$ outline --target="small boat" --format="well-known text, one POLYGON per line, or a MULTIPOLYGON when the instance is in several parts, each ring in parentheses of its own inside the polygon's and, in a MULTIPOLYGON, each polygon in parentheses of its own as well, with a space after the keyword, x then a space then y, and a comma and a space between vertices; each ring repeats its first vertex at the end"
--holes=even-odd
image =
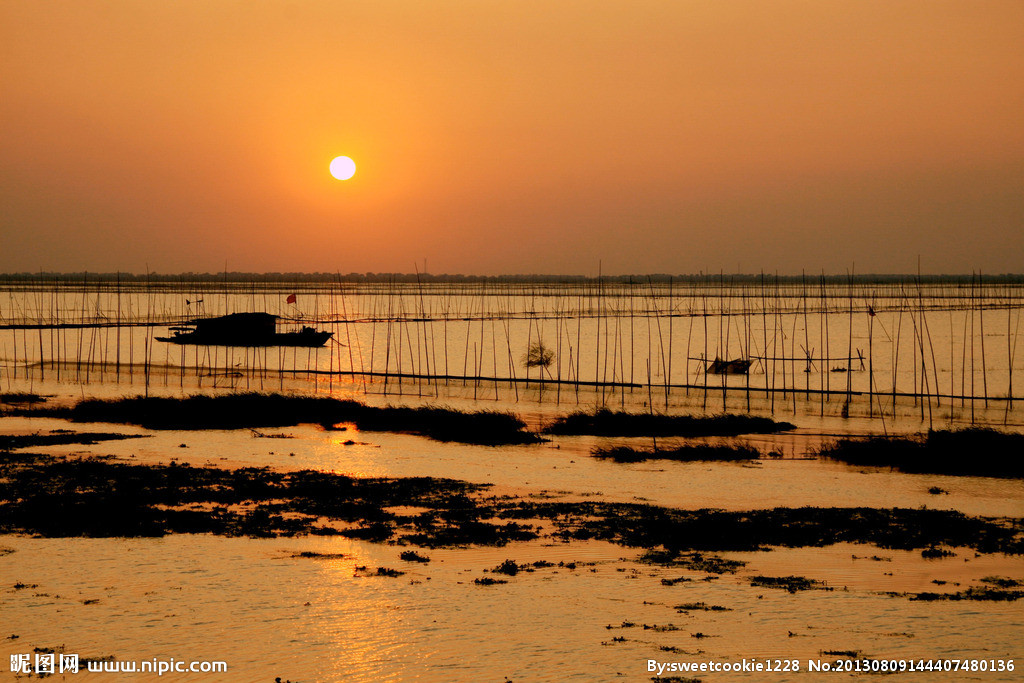
POLYGON ((747 359, 737 359, 730 361, 726 361, 716 357, 714 361, 708 365, 706 370, 707 374, 730 375, 747 375, 752 362, 747 359))
POLYGON ((322 347, 334 333, 321 331, 305 326, 298 331, 290 332, 277 332, 278 316, 260 312, 254 313, 236 313, 218 317, 196 319, 180 325, 169 327, 172 336, 155 338, 156 340, 180 345, 201 345, 259 347, 280 346, 303 347, 322 347))

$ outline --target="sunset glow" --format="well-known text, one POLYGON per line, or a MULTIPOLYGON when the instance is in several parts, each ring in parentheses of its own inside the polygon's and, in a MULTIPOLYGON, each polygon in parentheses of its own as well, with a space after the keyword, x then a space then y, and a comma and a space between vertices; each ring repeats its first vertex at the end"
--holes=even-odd
POLYGON ((1022 175, 1024 171, 1024 5, 1017 0, 909 2, 661 2, 484 3, 472 10, 462 2, 301 3, 302 11, 280 0, 238 8, 229 3, 146 3, 112 0, 102 17, 86 2, 0 0, 0 41, 4 45, 0 187, 0 270, 221 270, 226 258, 238 270, 394 272, 426 257, 436 273, 597 273, 666 273, 783 271, 884 272, 927 272, 1014 271, 1024 250, 1022 175), (361 166, 350 181, 339 183, 327 164, 342 154, 361 166))

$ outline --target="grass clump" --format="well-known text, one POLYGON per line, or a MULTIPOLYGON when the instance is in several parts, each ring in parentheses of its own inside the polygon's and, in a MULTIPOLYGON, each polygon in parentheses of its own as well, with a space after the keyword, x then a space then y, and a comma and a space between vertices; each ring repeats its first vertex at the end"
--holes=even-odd
POLYGON ((519 565, 514 561, 510 559, 507 559, 496 567, 490 571, 493 573, 506 575, 510 576, 516 576, 520 570, 519 565))
POLYGON ((78 422, 109 422, 138 425, 150 429, 200 430, 205 429, 249 429, 293 426, 304 423, 320 424, 329 427, 341 422, 353 422, 363 431, 386 431, 418 434, 441 441, 488 445, 527 444, 541 441, 540 437, 525 429, 525 423, 512 413, 486 410, 466 412, 440 407, 369 406, 356 401, 324 397, 294 396, 250 392, 218 396, 196 395, 182 398, 133 396, 110 400, 86 399, 69 408, 37 408, 25 414, 61 417, 78 422))
POLYGON ((412 551, 403 551, 399 556, 401 560, 409 562, 426 563, 430 563, 430 558, 412 551))
POLYGON ((0 394, 0 403, 9 404, 33 404, 46 402, 46 398, 38 394, 27 392, 6 392, 0 394))
POLYGON ((974 587, 955 593, 935 593, 931 592, 913 593, 900 593, 890 594, 896 597, 907 597, 912 601, 973 601, 996 602, 1012 602, 1024 598, 1024 591, 993 588, 987 587, 974 587))
POLYGON ((824 446, 816 452, 819 456, 859 466, 890 467, 906 473, 922 473, 1009 478, 1024 478, 1024 434, 1008 433, 985 428, 971 428, 951 431, 944 430, 931 431, 923 438, 901 437, 874 437, 866 439, 844 439, 824 446))
POLYGON ((496 579, 489 577, 483 577, 474 579, 474 583, 478 585, 489 586, 494 585, 507 584, 509 581, 502 579, 496 579))
POLYGON ((716 461, 745 461, 758 459, 761 453, 755 448, 749 446, 727 445, 696 444, 686 445, 671 449, 648 450, 625 446, 603 448, 599 447, 592 450, 592 456, 601 459, 610 459, 618 463, 626 463, 643 462, 649 460, 669 460, 683 462, 716 461))
POLYGON ((814 589, 831 591, 833 589, 825 585, 823 581, 797 576, 776 577, 764 576, 755 576, 751 578, 750 586, 755 587, 763 587, 779 589, 784 589, 791 593, 795 593, 799 591, 810 590, 814 589))
POLYGON ((702 602, 691 602, 674 606, 677 612, 704 611, 731 611, 730 608, 717 605, 712 605, 702 602))
POLYGON ((794 429, 794 425, 784 422, 777 422, 769 418, 746 415, 727 414, 710 416, 675 416, 647 413, 635 413, 600 409, 590 413, 579 411, 558 418, 543 429, 543 433, 557 435, 636 436, 730 436, 742 434, 772 433, 794 429))

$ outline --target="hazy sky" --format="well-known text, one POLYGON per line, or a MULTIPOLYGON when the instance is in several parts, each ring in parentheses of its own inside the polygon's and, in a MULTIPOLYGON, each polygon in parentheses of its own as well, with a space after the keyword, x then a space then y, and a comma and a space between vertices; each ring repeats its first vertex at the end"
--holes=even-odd
POLYGON ((47 270, 140 271, 301 270, 410 272, 426 258, 431 273, 596 273, 600 260, 605 273, 807 271, 910 272, 920 258, 925 272, 1024 272, 1024 0, 761 0, 504 1, 500 0, 150 0, 70 1, 0 0, 0 271, 47 270), (352 156, 359 169, 350 181, 333 180, 327 166, 336 155, 352 156))

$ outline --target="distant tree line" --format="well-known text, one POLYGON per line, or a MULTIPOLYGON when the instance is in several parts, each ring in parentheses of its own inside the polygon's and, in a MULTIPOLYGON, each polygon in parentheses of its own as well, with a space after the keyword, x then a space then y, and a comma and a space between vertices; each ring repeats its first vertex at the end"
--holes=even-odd
POLYGON ((236 272, 202 273, 189 272, 173 274, 154 273, 22 272, 0 274, 0 283, 137 283, 216 283, 235 284, 260 283, 264 284, 369 283, 512 283, 528 284, 627 283, 732 284, 755 284, 761 281, 775 283, 820 283, 823 279, 828 284, 888 284, 906 282, 957 284, 983 283, 988 284, 1024 284, 1024 274, 1014 273, 992 274, 929 274, 925 275, 903 274, 817 274, 795 275, 759 274, 726 274, 722 273, 606 275, 601 276, 524 274, 508 275, 484 275, 409 273, 384 273, 272 272, 260 273, 236 272))

